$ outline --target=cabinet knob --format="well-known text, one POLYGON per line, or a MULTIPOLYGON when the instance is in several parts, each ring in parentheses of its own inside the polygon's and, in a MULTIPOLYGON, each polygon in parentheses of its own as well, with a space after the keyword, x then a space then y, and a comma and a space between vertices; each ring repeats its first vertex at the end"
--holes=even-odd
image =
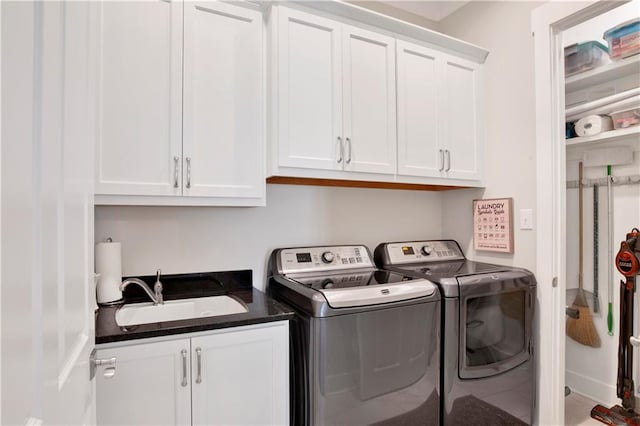
POLYGON ((344 148, 343 144, 342 139, 339 135, 337 138, 337 139, 339 146, 339 156, 337 160, 337 163, 340 164, 343 160, 344 148))

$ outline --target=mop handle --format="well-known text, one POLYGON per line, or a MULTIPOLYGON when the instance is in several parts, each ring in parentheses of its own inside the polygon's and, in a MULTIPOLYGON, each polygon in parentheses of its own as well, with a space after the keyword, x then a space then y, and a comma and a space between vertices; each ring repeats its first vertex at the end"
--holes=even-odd
POLYGON ((614 260, 613 251, 613 207, 612 184, 612 165, 607 165, 607 178, 608 218, 608 234, 609 239, 608 244, 608 259, 607 263, 609 280, 608 285, 608 306, 607 321, 608 333, 610 336, 614 336, 613 329, 613 288, 615 280, 614 278, 612 264, 614 260))

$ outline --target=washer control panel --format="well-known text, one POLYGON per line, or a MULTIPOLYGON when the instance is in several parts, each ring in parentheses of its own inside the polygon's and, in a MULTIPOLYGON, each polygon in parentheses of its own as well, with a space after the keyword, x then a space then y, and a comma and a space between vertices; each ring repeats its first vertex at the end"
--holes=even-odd
POLYGON ((452 240, 432 240, 430 241, 415 241, 395 243, 390 243, 385 245, 390 264, 401 264, 412 263, 435 262, 457 260, 463 260, 465 258, 460 248, 456 242, 452 240))
POLYGON ((279 255, 281 274, 305 272, 328 271, 359 268, 375 267, 365 246, 357 245, 359 246, 335 246, 311 247, 284 249, 280 251, 279 255))

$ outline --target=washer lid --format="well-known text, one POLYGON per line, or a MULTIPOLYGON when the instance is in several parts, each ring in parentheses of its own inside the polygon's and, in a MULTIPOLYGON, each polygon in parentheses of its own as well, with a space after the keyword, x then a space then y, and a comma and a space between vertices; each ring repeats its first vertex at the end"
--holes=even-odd
POLYGON ((338 289, 321 289, 319 290, 332 308, 341 308, 373 305, 400 301, 433 295, 436 290, 436 285, 424 279, 416 279, 401 283, 370 285, 362 287, 353 287, 338 289))
POLYGON ((425 279, 409 277, 405 275, 383 270, 370 269, 355 271, 342 271, 333 274, 327 273, 319 275, 297 274, 288 275, 288 278, 298 283, 321 293, 327 301, 330 307, 335 308, 354 307, 393 302, 434 295, 437 288, 435 284, 425 279))

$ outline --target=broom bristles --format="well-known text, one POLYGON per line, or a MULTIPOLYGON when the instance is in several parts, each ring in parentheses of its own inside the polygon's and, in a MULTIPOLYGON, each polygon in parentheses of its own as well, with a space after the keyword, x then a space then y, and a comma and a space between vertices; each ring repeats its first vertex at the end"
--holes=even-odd
POLYGON ((577 319, 569 318, 567 319, 566 328, 566 332, 568 336, 577 342, 590 347, 598 348, 602 345, 599 336, 592 319, 591 313, 588 306, 580 306, 574 302, 572 308, 579 310, 579 316, 577 319))

